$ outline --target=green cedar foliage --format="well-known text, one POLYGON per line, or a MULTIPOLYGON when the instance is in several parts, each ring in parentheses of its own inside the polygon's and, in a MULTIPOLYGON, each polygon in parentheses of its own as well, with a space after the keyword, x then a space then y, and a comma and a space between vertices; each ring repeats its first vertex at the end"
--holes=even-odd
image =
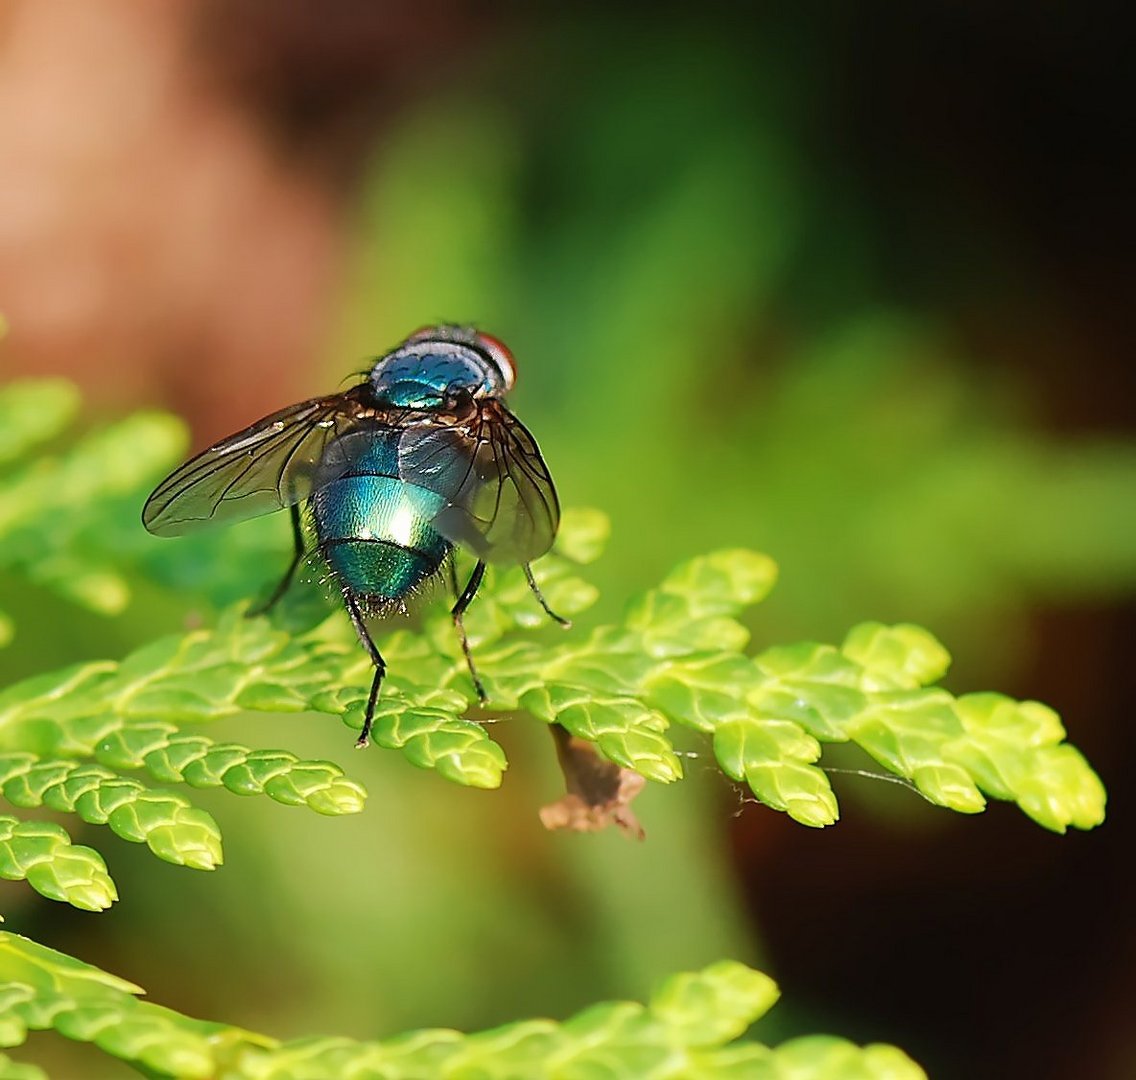
MULTIPOLYGON (((688 559, 627 605, 618 621, 559 633, 546 625, 519 569, 495 572, 465 620, 490 700, 479 710, 465 664, 442 604, 417 630, 391 629, 378 641, 390 668, 375 718, 374 743, 459 784, 495 789, 508 762, 482 721, 516 713, 559 726, 630 776, 668 784, 684 774, 671 734, 684 728, 711 749, 723 772, 764 804, 812 827, 836 822, 838 802, 820 762, 824 743, 853 743, 932 802, 965 813, 979 812, 988 798, 1012 801, 1047 829, 1092 828, 1104 818, 1104 789, 1049 707, 989 693, 954 695, 939 686, 950 656, 928 632, 912 625, 860 624, 838 644, 805 643, 752 649, 741 615, 774 587, 776 565, 763 554, 735 548, 688 559)), ((106 909, 118 896, 100 853, 73 843, 64 827, 7 811, 43 808, 109 829, 172 863, 208 870, 222 862, 221 832, 212 816, 192 803, 192 789, 218 787, 332 815, 360 812, 366 792, 335 764, 210 738, 210 722, 250 711, 325 714, 359 729, 371 672, 342 612, 286 602, 272 618, 247 618, 248 600, 232 601, 265 551, 232 531, 165 544, 143 535, 136 512, 157 470, 177 455, 178 427, 171 418, 143 413, 56 449, 53 443, 75 416, 78 398, 66 383, 29 381, 0 392, 0 569, 105 615, 124 608, 135 581, 185 587, 194 561, 228 569, 229 582, 205 591, 219 611, 211 626, 161 638, 118 660, 96 660, 34 675, 0 691, 0 877, 26 881, 43 895, 88 910, 106 909)), ((735 1040, 777 996, 770 980, 731 962, 673 980, 647 1005, 600 1005, 563 1024, 533 1020, 468 1038, 453 1032, 417 1032, 379 1044, 334 1039, 288 1044, 137 1002, 136 987, 20 938, 4 934, 0 951, 3 1043, 18 1046, 28 1028, 54 1027, 162 1076, 292 1076, 354 1076, 469 1075, 627 1076, 778 1075, 850 1077, 922 1075, 899 1051, 816 1038, 770 1048, 735 1040)), ((535 572, 553 608, 578 617, 596 601, 583 569, 601 553, 609 527, 602 513, 567 511, 556 549, 535 572)), ((0 1077, 38 1074, 0 1058, 0 1077)), ((9 618, 0 628, 9 638, 20 626, 9 618)))

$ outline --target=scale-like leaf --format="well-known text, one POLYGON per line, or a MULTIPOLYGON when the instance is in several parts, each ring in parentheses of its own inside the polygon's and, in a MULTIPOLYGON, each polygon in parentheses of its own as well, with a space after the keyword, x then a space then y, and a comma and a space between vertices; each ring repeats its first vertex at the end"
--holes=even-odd
POLYGON ((102 764, 115 769, 145 769, 161 783, 185 782, 193 788, 223 787, 239 795, 267 794, 270 798, 287 805, 305 805, 323 814, 334 815, 359 812, 366 796, 361 786, 345 777, 339 767, 330 762, 302 760, 295 755, 282 750, 255 750, 233 743, 217 743, 203 735, 180 734, 174 725, 158 722, 123 725, 105 735, 95 747, 94 756, 102 764))
POLYGON ((101 856, 90 848, 74 844, 64 829, 57 824, 41 821, 22 821, 6 815, 0 815, 0 877, 10 880, 26 879, 37 891, 48 898, 66 902, 83 910, 98 911, 108 908, 117 898, 117 891, 101 856))
POLYGON ((106 824, 123 839, 146 844, 156 854, 167 861, 200 869, 212 869, 222 862, 220 831, 209 814, 192 806, 188 799, 177 793, 147 789, 137 781, 125 779, 100 766, 33 756, 29 754, 0 754, 0 790, 11 805, 26 808, 44 806, 59 811, 76 813, 82 820, 94 824, 106 824))

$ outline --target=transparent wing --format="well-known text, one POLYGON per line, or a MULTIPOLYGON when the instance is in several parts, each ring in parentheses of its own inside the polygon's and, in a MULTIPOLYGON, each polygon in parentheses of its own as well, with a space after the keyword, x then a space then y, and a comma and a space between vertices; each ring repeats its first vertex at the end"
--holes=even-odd
POLYGON ((174 537, 212 523, 233 522, 279 510, 307 498, 316 483, 325 484, 336 475, 334 439, 350 430, 367 410, 353 392, 309 400, 274 413, 209 448, 174 471, 152 492, 143 509, 142 522, 152 534, 174 537))
POLYGON ((420 508, 430 513, 432 525, 445 537, 465 547, 487 563, 526 564, 550 549, 559 525, 559 507, 554 485, 533 436, 503 405, 492 399, 479 403, 477 416, 469 424, 407 428, 400 438, 399 464, 400 478, 427 494, 419 499, 420 508))

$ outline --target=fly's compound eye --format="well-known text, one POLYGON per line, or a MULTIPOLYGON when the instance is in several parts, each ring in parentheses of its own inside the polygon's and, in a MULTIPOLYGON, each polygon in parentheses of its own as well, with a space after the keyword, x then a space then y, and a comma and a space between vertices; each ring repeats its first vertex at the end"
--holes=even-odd
POLYGON ((511 390, 516 383, 516 367, 512 353, 503 342, 489 334, 478 332, 477 337, 478 344, 484 349, 501 374, 505 391, 511 390))

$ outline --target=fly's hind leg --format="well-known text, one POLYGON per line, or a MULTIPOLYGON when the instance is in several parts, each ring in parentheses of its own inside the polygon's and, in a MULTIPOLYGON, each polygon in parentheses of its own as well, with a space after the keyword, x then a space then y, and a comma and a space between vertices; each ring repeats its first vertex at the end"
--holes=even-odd
POLYGON ((563 628, 567 629, 571 627, 571 621, 552 610, 549 605, 534 577, 529 563, 524 563, 523 568, 528 585, 546 614, 563 628))
POLYGON ((283 577, 267 600, 250 608, 246 614, 249 618, 267 614, 286 593, 304 556, 304 541, 298 505, 294 504, 290 507, 294 544, 293 558, 283 577))
POLYGON ((347 611, 361 643, 368 654, 374 666, 374 673, 368 699, 363 726, 355 744, 357 749, 365 748, 369 743, 369 736, 372 728, 374 713, 382 680, 386 672, 386 665, 366 626, 363 616, 356 599, 349 591, 344 590, 344 600, 347 611))
POLYGON ((484 706, 488 699, 475 665, 463 622, 463 615, 476 594, 484 576, 486 564, 480 559, 476 564, 465 587, 451 610, 451 614, 458 633, 463 651, 479 701, 484 706))

